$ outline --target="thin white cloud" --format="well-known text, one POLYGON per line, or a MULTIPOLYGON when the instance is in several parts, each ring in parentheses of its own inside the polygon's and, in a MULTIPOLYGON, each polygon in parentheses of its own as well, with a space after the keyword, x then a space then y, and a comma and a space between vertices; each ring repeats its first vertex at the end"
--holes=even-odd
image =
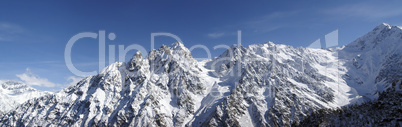
MULTIPOLYGON (((280 28, 284 26, 282 21, 283 19, 291 17, 301 12, 298 11, 285 11, 281 12, 273 12, 269 14, 265 15, 249 21, 247 22, 243 25, 247 27, 245 28, 249 28, 254 29, 255 32, 269 32, 280 28)), ((288 25, 290 24, 285 24, 288 25)))
POLYGON ((385 18, 390 17, 398 16, 402 15, 402 9, 399 4, 392 4, 392 2, 389 3, 381 1, 381 3, 369 2, 353 4, 350 4, 328 9, 323 11, 324 14, 328 14, 335 17, 354 18, 363 18, 369 20, 373 20, 385 18))
POLYGON ((45 78, 41 78, 38 76, 32 73, 30 69, 28 68, 27 68, 25 73, 21 74, 17 74, 16 76, 26 84, 32 86, 50 87, 56 87, 61 85, 59 84, 58 84, 51 82, 47 79, 45 78))
MULTIPOLYGON (((287 23, 283 22, 283 20, 290 17, 294 17, 296 15, 300 13, 300 11, 276 11, 278 12, 274 12, 259 16, 240 22, 232 24, 227 24, 224 26, 222 26, 214 29, 216 29, 228 31, 228 28, 232 29, 233 28, 237 28, 240 30, 250 30, 256 32, 262 32, 262 33, 266 32, 270 32, 280 28, 287 27, 288 27, 290 23, 287 23)), ((216 33, 211 33, 207 34, 208 37, 213 38, 218 38, 224 36, 236 36, 238 32, 214 32, 216 33)), ((296 22, 298 21, 293 21, 296 22)))
POLYGON ((283 18, 285 18, 291 16, 292 16, 298 13, 297 11, 286 11, 284 12, 273 12, 269 14, 262 16, 257 19, 247 22, 246 24, 252 25, 255 24, 257 25, 264 24, 271 21, 276 20, 283 18))
POLYGON ((7 32, 15 34, 16 33, 22 33, 26 31, 25 29, 24 29, 20 26, 15 24, 7 23, 0 23, 0 30, 3 31, 7 31, 7 32))
POLYGON ((28 68, 25 70, 27 71, 22 74, 17 74, 16 76, 23 82, 28 85, 33 86, 38 86, 47 89, 44 91, 56 92, 69 86, 74 85, 75 85, 85 77, 71 76, 67 78, 66 79, 66 83, 62 84, 60 84, 54 83, 45 78, 42 78, 32 73, 32 71, 28 68))
POLYGON ((52 37, 45 34, 43 34, 43 35, 36 31, 34 31, 34 32, 27 29, 20 25, 13 23, 5 22, 1 22, 0 20, 0 42, 28 42, 32 43, 43 42, 51 42, 52 38, 52 37))
POLYGON ((20 38, 21 36, 25 36, 26 30, 20 26, 16 24, 0 22, 0 41, 13 41, 20 38))
POLYGON ((218 33, 210 33, 209 32, 208 37, 213 38, 218 38, 223 36, 226 34, 224 32, 220 32, 218 33))

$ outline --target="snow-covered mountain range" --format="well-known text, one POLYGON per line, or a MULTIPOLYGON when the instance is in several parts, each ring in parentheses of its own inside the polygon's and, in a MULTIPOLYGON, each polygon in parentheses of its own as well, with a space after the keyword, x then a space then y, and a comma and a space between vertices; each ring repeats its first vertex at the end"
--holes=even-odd
POLYGON ((326 108, 333 108, 358 103, 379 97, 377 92, 387 89, 392 82, 402 78, 401 60, 402 54, 402 31, 400 27, 381 24, 372 31, 346 46, 329 49, 295 48, 291 46, 276 44, 271 42, 247 46, 235 45, 216 58, 199 62, 192 57, 190 51, 182 44, 177 42, 169 46, 163 46, 157 50, 153 50, 144 58, 139 51, 128 63, 118 62, 110 65, 97 75, 87 77, 75 85, 71 86, 56 93, 29 100, 10 112, 0 117, 0 125, 13 126, 44 126, 48 125, 69 126, 164 126, 287 126, 300 121, 306 116, 316 110, 326 108))
POLYGON ((18 81, 6 80, 0 80, 0 114, 7 112, 15 108, 20 104, 21 104, 30 99, 42 96, 51 93, 37 90, 23 83, 18 81))

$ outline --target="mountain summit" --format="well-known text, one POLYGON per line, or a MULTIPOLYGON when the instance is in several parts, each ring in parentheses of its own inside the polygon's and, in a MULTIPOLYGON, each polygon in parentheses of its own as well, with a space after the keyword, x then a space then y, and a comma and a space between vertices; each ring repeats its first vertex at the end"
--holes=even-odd
POLYGON ((356 48, 360 50, 369 50, 375 48, 381 43, 391 43, 389 44, 384 44, 382 48, 390 48, 386 46, 393 46, 391 45, 398 46, 397 44, 401 42, 402 37, 401 32, 402 34, 402 28, 398 26, 392 26, 386 23, 382 23, 373 29, 372 31, 361 37, 346 46, 352 48, 352 47, 356 48))

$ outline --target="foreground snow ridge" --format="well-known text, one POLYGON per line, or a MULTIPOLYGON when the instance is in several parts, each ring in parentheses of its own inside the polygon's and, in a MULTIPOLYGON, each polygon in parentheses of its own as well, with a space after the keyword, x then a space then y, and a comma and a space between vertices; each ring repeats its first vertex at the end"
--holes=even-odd
POLYGON ((401 28, 382 23, 372 31, 346 46, 332 49, 295 48, 291 46, 275 44, 271 42, 244 47, 240 45, 234 45, 221 55, 213 59, 199 62, 192 57, 190 51, 182 44, 178 42, 168 46, 163 46, 156 50, 152 50, 145 59, 139 51, 128 63, 118 62, 110 65, 97 75, 87 77, 78 83, 59 92, 30 100, 11 111, 0 117, 0 126, 45 126, 49 125, 64 126, 204 126, 289 126, 293 123, 297 123, 312 112, 325 108, 334 108, 360 102, 378 97, 377 91, 386 90, 391 82, 397 79, 401 79, 402 35, 401 28))

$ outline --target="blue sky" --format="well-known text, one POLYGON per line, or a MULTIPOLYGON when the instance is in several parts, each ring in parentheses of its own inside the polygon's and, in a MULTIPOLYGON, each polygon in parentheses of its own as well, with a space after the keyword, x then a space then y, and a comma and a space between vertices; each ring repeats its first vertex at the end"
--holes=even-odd
MULTIPOLYGON (((213 57, 222 53, 223 49, 214 50, 213 47, 220 44, 231 45, 237 43, 237 31, 242 30, 242 45, 263 43, 269 41, 279 44, 285 44, 297 47, 305 47, 334 30, 339 29, 339 45, 345 45, 368 32, 381 23, 385 22, 394 25, 402 26, 402 1, 328 1, 259 1, 255 2, 222 0, 218 1, 188 1, 184 0, 170 1, 125 1, 121 2, 109 1, 89 1, 48 1, 44 2, 28 1, 23 2, 5 1, 0 1, 0 79, 10 79, 21 80, 34 87, 43 90, 54 91, 59 90, 80 79, 67 69, 64 58, 64 50, 69 39, 80 32, 92 32, 96 33, 100 30, 105 30, 106 34, 113 32, 116 36, 116 40, 106 40, 106 45, 126 45, 137 44, 143 46, 149 51, 150 47, 151 33, 160 32, 166 32, 174 34, 181 38, 185 46, 189 47, 199 44, 207 46, 211 52, 213 57)), ((75 44, 72 50, 72 61, 77 68, 82 71, 93 71, 98 70, 98 39, 82 39, 75 44)), ((155 42, 155 47, 159 47, 163 44, 168 45, 176 41, 168 37, 156 37, 155 42)), ((195 58, 206 57, 204 50, 196 49, 192 53, 195 58)), ((130 51, 127 55, 128 60, 135 51, 130 51)), ((106 49, 106 54, 110 51, 106 49)))

